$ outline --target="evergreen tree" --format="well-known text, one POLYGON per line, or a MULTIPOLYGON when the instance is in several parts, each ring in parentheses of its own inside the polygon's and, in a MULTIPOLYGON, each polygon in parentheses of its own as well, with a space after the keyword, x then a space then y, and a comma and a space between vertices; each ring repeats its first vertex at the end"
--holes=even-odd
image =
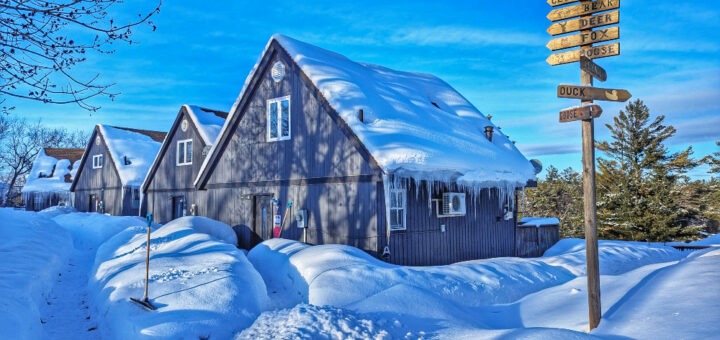
POLYGON ((561 237, 584 237, 583 216, 583 209, 582 180, 581 175, 569 168, 566 169, 561 172, 553 166, 548 166, 547 173, 545 180, 539 180, 537 188, 530 188, 526 190, 526 199, 525 216, 552 217, 557 217, 560 221, 560 229, 561 237))
POLYGON ((599 142, 596 146, 608 159, 598 158, 598 204, 599 232, 601 237, 632 240, 665 241, 686 237, 696 232, 696 228, 683 228, 681 221, 686 218, 687 212, 681 209, 676 185, 685 172, 697 166, 698 162, 692 158, 692 147, 677 153, 669 153, 663 142, 675 134, 674 127, 664 125, 664 116, 660 115, 651 120, 649 108, 640 100, 629 103, 613 120, 613 124, 606 125, 610 131, 612 140, 599 142))

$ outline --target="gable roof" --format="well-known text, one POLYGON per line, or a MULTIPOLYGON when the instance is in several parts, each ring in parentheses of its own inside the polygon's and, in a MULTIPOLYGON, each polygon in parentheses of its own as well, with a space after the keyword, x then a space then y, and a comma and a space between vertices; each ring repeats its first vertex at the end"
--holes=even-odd
POLYGON ((25 193, 32 192, 45 192, 68 191, 78 168, 79 162, 85 149, 79 148, 43 148, 39 152, 32 166, 31 171, 21 192, 25 193))
MULTIPOLYGON (((107 147, 110 158, 109 163, 106 159, 105 164, 112 164, 123 186, 140 186, 167 133, 163 132, 98 124, 92 134, 84 153, 78 168, 80 172, 90 156, 89 151, 92 147, 96 138, 100 137, 107 147), (130 164, 125 164, 126 158, 130 164)), ((77 184, 79 175, 76 175, 70 188, 73 192, 77 184)))
POLYGON ((141 191, 146 192, 151 179, 155 174, 165 153, 169 147, 173 135, 181 123, 181 118, 185 112, 191 119, 205 145, 212 145, 218 137, 228 115, 226 112, 204 108, 198 106, 185 104, 181 108, 177 115, 175 120, 154 159, 141 186, 141 191))
MULTIPOLYGON (((339 54, 281 35, 272 35, 259 61, 249 75, 241 92, 230 113, 229 121, 240 114, 240 104, 249 93, 261 63, 275 43, 279 46, 293 61, 355 135, 384 172, 402 177, 456 183, 477 187, 522 186, 535 179, 534 168, 507 137, 484 115, 450 85, 433 75, 399 71, 375 65, 355 62, 339 54), (494 131, 492 141, 484 136, 485 126, 492 126, 494 131), (357 112, 363 109, 364 121, 359 120, 357 112)), ((203 177, 211 157, 207 157, 198 180, 203 177)), ((227 131, 229 123, 223 127, 222 134, 231 133, 227 131)))
POLYGON ((147 172, 159 150, 166 133, 164 132, 137 129, 104 125, 100 124, 98 127, 102 134, 123 186, 141 186, 147 172), (125 164, 125 156, 128 159, 130 164, 125 164))
POLYGON ((218 137, 228 115, 227 112, 209 109, 193 105, 183 105, 186 111, 193 121, 206 145, 212 145, 218 137))

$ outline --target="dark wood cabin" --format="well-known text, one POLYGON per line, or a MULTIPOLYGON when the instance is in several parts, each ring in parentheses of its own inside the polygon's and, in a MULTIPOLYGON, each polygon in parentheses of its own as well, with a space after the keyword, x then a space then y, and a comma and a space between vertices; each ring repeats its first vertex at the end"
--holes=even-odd
POLYGON ((193 185, 203 161, 218 135, 228 113, 189 105, 183 105, 180 110, 146 177, 142 187, 143 199, 148 212, 152 213, 155 221, 161 223, 165 223, 173 219, 183 216, 196 214, 198 206, 205 204, 205 191, 198 192, 193 185))
POLYGON ((141 198, 140 187, 165 137, 164 132, 118 127, 100 124, 95 127, 80 162, 79 168, 70 188, 74 195, 74 208, 82 212, 96 212, 114 215, 134 216, 139 215, 141 208, 141 198))
POLYGON ((355 63, 340 55, 276 34, 271 39, 230 113, 223 131, 206 159, 196 182, 197 189, 206 191, 207 203, 199 207, 199 214, 228 223, 237 230, 241 247, 249 248, 273 236, 273 225, 281 224, 281 237, 316 244, 350 244, 393 263, 407 265, 438 265, 473 259, 515 255, 515 229, 517 210, 512 203, 515 191, 536 178, 531 164, 493 124, 451 87, 434 76, 396 71, 378 66, 355 63), (453 149, 444 160, 431 163, 436 157, 430 154, 425 159, 406 157, 416 150, 432 147, 453 149), (444 162, 469 162, 493 175, 486 181, 469 179, 470 172, 444 162), (455 133, 472 134, 473 140, 456 142, 455 133), (494 159, 471 159, 478 154, 476 148, 494 159), (516 174, 509 181, 499 176, 505 173, 516 174), (463 131, 444 131, 443 126, 463 131), (502 157, 513 158, 515 162, 505 162, 502 157), (422 138, 436 134, 430 141, 422 138))
POLYGON ((84 149, 80 148, 42 148, 33 163, 30 173, 21 192, 27 210, 32 211, 39 211, 52 206, 73 204, 73 196, 70 190, 71 183, 77 168, 78 164, 76 164, 82 157, 84 149))

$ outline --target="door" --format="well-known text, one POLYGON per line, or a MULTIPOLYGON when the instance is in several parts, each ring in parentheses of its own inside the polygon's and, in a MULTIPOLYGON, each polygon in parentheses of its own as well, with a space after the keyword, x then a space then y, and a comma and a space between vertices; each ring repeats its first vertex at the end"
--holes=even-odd
POLYGON ((185 200, 184 196, 176 196, 172 198, 172 207, 173 205, 172 214, 172 219, 175 219, 180 217, 185 216, 185 200))
POLYGON ((251 247, 253 247, 264 240, 270 239, 272 234, 272 219, 273 215, 272 206, 272 195, 255 195, 253 198, 253 233, 251 241, 251 247))
POLYGON ((90 194, 89 197, 89 201, 88 212, 96 212, 97 210, 97 203, 98 205, 97 199, 97 195, 93 194, 90 194))

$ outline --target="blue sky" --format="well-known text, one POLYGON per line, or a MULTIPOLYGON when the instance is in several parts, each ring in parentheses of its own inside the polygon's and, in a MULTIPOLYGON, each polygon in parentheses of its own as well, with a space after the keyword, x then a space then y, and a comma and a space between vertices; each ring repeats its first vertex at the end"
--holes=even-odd
MULTIPOLYGON (((117 84, 111 90, 122 93, 115 100, 97 99, 92 104, 103 106, 100 111, 91 113, 73 105, 59 106, 25 102, 12 102, 17 108, 15 113, 49 125, 90 130, 98 123, 167 131, 182 104, 192 104, 228 111, 241 89, 243 82, 272 34, 279 33, 340 53, 353 60, 377 64, 400 70, 431 73, 451 84, 485 114, 492 114, 494 120, 527 157, 540 159, 545 165, 580 170, 581 127, 579 122, 558 123, 558 110, 579 104, 578 100, 556 98, 557 84, 580 84, 578 63, 551 67, 544 61, 551 53, 545 46, 551 38, 545 31, 551 23, 545 17, 552 8, 543 1, 364 1, 360 2, 322 1, 196 1, 179 0, 164 2, 160 15, 155 16, 156 32, 141 26, 135 30, 136 45, 117 44, 112 55, 93 55, 75 71, 87 78, 99 73, 101 82, 117 84)), ((667 144, 673 152, 692 145, 698 158, 719 150, 714 141, 720 140, 720 11, 714 1, 664 2, 645 0, 624 0, 620 9, 620 35, 621 55, 595 61, 609 73, 607 82, 594 82, 597 87, 627 89, 649 107, 653 115, 665 115, 667 122, 679 131, 667 144)), ((609 135, 605 126, 627 103, 600 102, 604 112, 596 122, 596 140, 607 140, 609 135)), ((135 15, 135 8, 117 15, 135 15)), ((701 179, 706 176, 700 171, 694 174, 701 179)))

